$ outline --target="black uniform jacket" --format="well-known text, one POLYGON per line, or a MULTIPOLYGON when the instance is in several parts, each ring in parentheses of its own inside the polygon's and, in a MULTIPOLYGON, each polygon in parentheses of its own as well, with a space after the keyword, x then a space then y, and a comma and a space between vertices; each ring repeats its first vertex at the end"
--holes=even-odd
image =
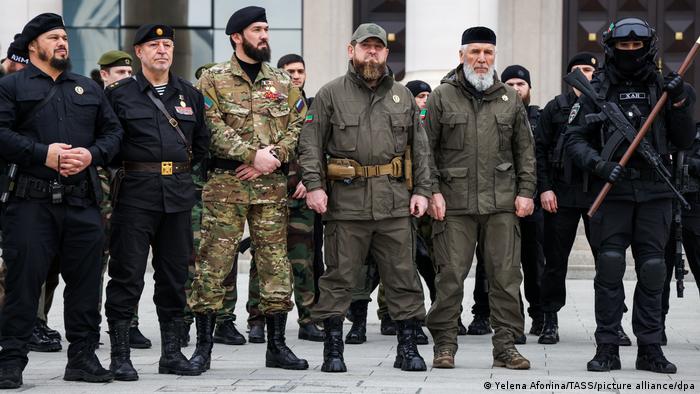
POLYGON ((88 149, 92 156, 92 164, 84 172, 62 179, 65 184, 73 184, 85 179, 90 179, 97 202, 101 199, 101 190, 95 167, 107 164, 117 154, 123 133, 122 127, 105 97, 103 89, 90 79, 68 71, 62 73, 55 81, 48 75, 30 63, 27 68, 0 79, 0 156, 3 160, 19 165, 19 172, 48 181, 56 179, 58 173, 44 165, 48 151, 48 146, 53 143, 64 143, 88 149), (25 118, 47 95, 53 85, 57 86, 54 96, 30 121, 25 118))
MULTIPOLYGON (((170 73, 163 97, 159 95, 140 72, 133 77, 116 82, 106 88, 106 94, 124 128, 124 137, 120 152, 112 165, 120 167, 122 162, 146 162, 150 163, 173 162, 188 162, 187 146, 165 116, 155 105, 147 95, 148 90, 152 90, 155 96, 161 100, 171 117, 175 118, 192 148, 192 165, 200 162, 206 155, 208 151, 210 136, 204 117, 205 108, 202 94, 187 81, 170 73)), ((119 190, 118 203, 149 210, 169 213, 186 211, 192 208, 196 201, 196 192, 190 171, 171 175, 161 175, 160 173, 127 171, 119 190)))

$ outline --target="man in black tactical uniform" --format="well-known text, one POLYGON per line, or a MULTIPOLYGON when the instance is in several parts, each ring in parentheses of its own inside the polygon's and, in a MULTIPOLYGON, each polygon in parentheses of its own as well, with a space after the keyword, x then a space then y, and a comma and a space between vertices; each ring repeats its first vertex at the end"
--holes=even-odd
MULTIPOLYGON (((565 305, 566 297, 565 281, 567 272, 569 256, 576 236, 579 220, 583 219, 586 236, 595 259, 596 247, 590 241, 589 221, 586 212, 592 201, 591 194, 587 192, 586 174, 574 165, 570 157, 565 151, 565 130, 571 110, 581 93, 573 87, 569 92, 558 95, 545 106, 535 133, 538 174, 538 186, 541 204, 544 210, 544 238, 550 241, 544 244, 546 263, 542 279, 541 297, 544 314, 544 327, 538 341, 541 344, 557 344, 559 340, 557 312, 565 305)), ((571 58, 567 67, 567 73, 579 68, 589 81, 598 67, 598 60, 594 54, 582 51, 571 58)), ((631 342, 620 324, 617 329, 621 346, 630 346, 631 342)))
MULTIPOLYGON (((592 173, 590 180, 592 192, 598 192, 605 182, 616 183, 598 211, 590 220, 592 239, 598 250, 594 283, 597 351, 594 358, 587 364, 588 371, 608 371, 620 368, 618 326, 621 320, 624 305, 623 278, 625 270, 625 251, 631 244, 638 280, 634 295, 632 323, 638 346, 636 369, 665 373, 676 373, 676 366, 665 358, 660 346, 662 326, 661 298, 665 274, 664 250, 669 234, 673 193, 649 164, 639 153, 635 154, 624 169, 618 162, 630 144, 607 120, 586 119, 586 115, 598 112, 592 99, 583 95, 579 102, 573 106, 569 118, 567 152, 577 166, 592 173)), ((603 36, 606 61, 603 70, 594 76, 593 84, 599 96, 618 105, 633 128, 639 129, 662 94, 662 89, 668 92, 669 101, 657 118, 645 139, 658 154, 668 156, 667 141, 682 149, 689 147, 695 134, 691 110, 693 102, 686 92, 690 89, 677 74, 671 73, 664 80, 655 72, 656 34, 646 21, 635 18, 627 18, 613 24, 603 36)))

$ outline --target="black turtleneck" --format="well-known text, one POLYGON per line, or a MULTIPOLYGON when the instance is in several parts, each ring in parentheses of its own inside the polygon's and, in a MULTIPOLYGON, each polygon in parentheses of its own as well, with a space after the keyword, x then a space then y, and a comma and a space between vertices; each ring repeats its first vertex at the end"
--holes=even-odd
POLYGON ((242 60, 236 55, 237 60, 243 70, 248 76, 253 84, 257 76, 260 71, 262 66, 262 62, 254 63, 255 64, 248 63, 242 60))

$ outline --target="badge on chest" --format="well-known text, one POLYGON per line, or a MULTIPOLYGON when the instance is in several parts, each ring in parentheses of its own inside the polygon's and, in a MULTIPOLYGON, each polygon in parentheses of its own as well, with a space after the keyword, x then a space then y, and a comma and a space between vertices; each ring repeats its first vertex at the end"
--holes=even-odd
POLYGON ((647 93, 645 92, 625 92, 619 94, 619 99, 620 101, 641 100, 646 100, 647 98, 647 93))
POLYGON ((175 106, 175 109, 178 114, 185 115, 193 115, 193 111, 191 107, 186 105, 185 99, 183 95, 179 95, 179 106, 175 106))

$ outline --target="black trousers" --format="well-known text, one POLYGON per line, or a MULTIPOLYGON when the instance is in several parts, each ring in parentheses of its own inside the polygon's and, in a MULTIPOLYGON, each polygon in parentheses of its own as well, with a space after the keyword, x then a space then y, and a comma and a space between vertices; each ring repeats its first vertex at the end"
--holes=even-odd
POLYGON ((565 283, 568 266, 568 261, 576 236, 579 220, 583 219, 586 236, 595 258, 596 248, 590 243, 590 227, 586 208, 559 207, 556 213, 544 212, 544 233, 547 240, 543 246, 546 263, 542 277, 541 300, 543 312, 556 313, 566 304, 566 287, 565 283))
POLYGON ((107 286, 105 308, 108 321, 131 320, 144 286, 144 277, 150 246, 153 250, 152 264, 154 269, 155 288, 153 297, 159 321, 164 322, 183 318, 186 301, 184 286, 188 275, 188 262, 193 249, 193 237, 190 211, 171 213, 151 211, 120 204, 114 210, 111 221, 112 231, 110 243, 109 282, 107 286))
MULTIPOLYGON (((537 209, 529 218, 519 219, 521 235, 521 267, 522 265, 525 297, 529 304, 528 315, 534 320, 542 319, 543 313, 540 300, 541 277, 545 264, 543 248, 544 227, 542 209, 537 209)), ((488 300, 488 281, 483 264, 482 249, 477 247, 476 255, 477 263, 475 275, 474 302, 472 314, 482 316, 490 316, 490 310, 488 300)), ((525 314, 521 294, 520 301, 521 314, 525 314)))
POLYGON ((624 291, 622 278, 625 270, 624 256, 627 248, 631 245, 635 263, 635 270, 638 279, 634 293, 632 319, 633 330, 639 345, 659 344, 661 340, 662 320, 662 299, 663 285, 654 290, 653 286, 641 284, 640 273, 643 264, 651 259, 663 259, 671 223, 671 198, 646 202, 620 201, 605 201, 595 215, 590 220, 591 240, 598 250, 594 283, 596 328, 595 335, 597 344, 606 343, 618 344, 619 340, 616 330, 620 323, 624 309, 624 291), (611 252, 623 255, 622 260, 616 267, 605 261, 600 257, 611 252))
POLYGON ((102 251, 104 236, 99 209, 96 204, 83 207, 46 203, 33 200, 12 200, 6 208, 3 219, 3 258, 7 267, 6 288, 6 303, 0 315, 0 365, 14 364, 24 368, 28 361, 27 343, 34 327, 41 288, 46 279, 51 264, 57 257, 60 262, 60 272, 66 284, 64 294, 64 320, 67 339, 70 343, 68 350, 69 358, 87 346, 91 346, 99 341, 100 314, 97 307, 99 301, 102 251))

